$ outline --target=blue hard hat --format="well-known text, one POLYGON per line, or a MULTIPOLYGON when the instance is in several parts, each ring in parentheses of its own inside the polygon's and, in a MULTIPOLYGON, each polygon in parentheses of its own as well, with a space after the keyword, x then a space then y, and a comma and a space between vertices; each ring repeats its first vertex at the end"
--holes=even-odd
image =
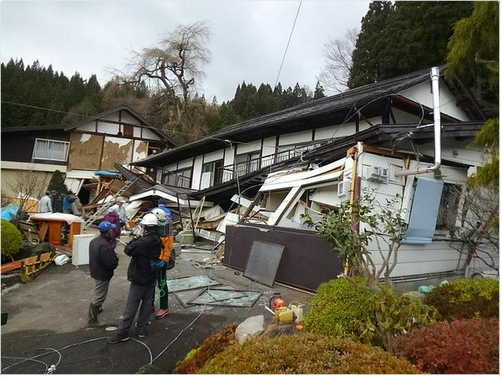
POLYGON ((116 227, 116 225, 111 223, 107 221, 102 221, 98 226, 99 231, 103 233, 106 232, 111 229, 115 229, 116 227))

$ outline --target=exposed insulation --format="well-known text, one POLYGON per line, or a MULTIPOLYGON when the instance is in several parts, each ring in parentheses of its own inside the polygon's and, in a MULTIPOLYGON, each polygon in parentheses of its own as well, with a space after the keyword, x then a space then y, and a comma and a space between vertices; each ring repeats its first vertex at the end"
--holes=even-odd
POLYGON ((103 136, 99 135, 94 135, 75 133, 70 134, 70 141, 71 143, 69 155, 68 170, 80 169, 87 170, 100 170, 101 147, 102 149, 103 136))

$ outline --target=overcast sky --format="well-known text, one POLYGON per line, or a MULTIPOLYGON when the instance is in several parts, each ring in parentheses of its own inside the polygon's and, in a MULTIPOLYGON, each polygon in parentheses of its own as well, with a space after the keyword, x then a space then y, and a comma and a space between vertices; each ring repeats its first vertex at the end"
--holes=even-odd
MULTIPOLYGON (((2 62, 7 62, 11 58, 22 58, 25 64, 30 64, 37 58, 45 68, 51 63, 55 71, 63 72, 68 77, 78 71, 85 80, 95 73, 103 86, 112 76, 112 69, 124 70, 133 50, 138 51, 146 47, 158 46, 163 37, 180 24, 189 24, 199 21, 207 21, 212 31, 208 47, 213 55, 211 61, 204 69, 206 76, 199 85, 200 91, 209 101, 215 94, 219 103, 233 98, 237 85, 243 81, 259 86, 262 82, 274 85, 300 1, 206 1, 185 0, 181 1, 1 1, 0 45, 2 62)), ((342 39, 348 28, 360 28, 361 18, 366 14, 370 1, 323 1, 303 0, 279 80, 284 88, 299 83, 313 89, 323 63, 322 48, 329 37, 342 39)))

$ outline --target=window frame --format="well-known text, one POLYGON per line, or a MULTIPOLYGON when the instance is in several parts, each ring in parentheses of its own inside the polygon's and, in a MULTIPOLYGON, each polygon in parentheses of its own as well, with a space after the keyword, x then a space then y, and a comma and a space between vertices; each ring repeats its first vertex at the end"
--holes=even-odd
POLYGON ((32 156, 32 160, 52 161, 63 162, 67 162, 69 154, 70 146, 70 141, 64 141, 51 139, 39 138, 35 138, 35 141, 32 156), (49 154, 51 142, 53 144, 59 144, 63 145, 63 154, 64 154, 63 158, 54 158, 53 156, 49 157, 47 156, 43 157, 36 154, 41 150, 37 146, 39 142, 44 142, 48 144, 44 149, 47 155, 49 154))

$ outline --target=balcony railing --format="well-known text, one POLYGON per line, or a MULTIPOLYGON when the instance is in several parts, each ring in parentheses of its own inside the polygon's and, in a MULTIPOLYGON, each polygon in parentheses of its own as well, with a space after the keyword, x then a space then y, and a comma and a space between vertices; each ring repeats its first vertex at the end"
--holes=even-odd
POLYGON ((235 164, 235 170, 233 164, 224 166, 221 169, 222 182, 228 181, 238 176, 242 176, 265 167, 288 160, 292 158, 299 157, 305 152, 318 147, 321 143, 317 143, 306 146, 300 146, 271 155, 253 159, 235 164))

